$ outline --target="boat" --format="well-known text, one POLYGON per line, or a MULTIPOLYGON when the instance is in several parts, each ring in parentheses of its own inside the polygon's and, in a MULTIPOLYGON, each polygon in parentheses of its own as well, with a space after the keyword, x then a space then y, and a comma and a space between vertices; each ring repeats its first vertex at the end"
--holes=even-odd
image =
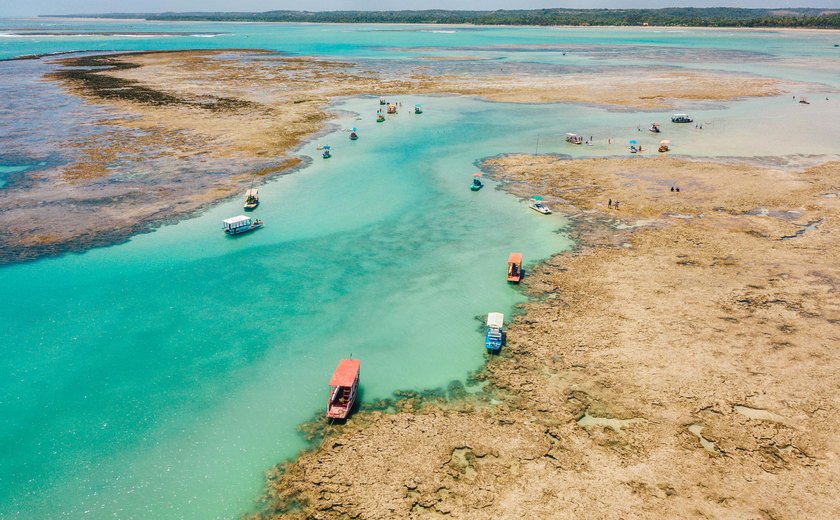
POLYGON ((509 255, 508 263, 507 278, 507 282, 519 283, 522 277, 522 254, 514 252, 509 255))
POLYGON ((552 212, 544 203, 543 197, 539 196, 534 196, 529 199, 528 206, 538 212, 544 214, 551 214, 552 212))
POLYGON ((387 113, 390 114, 396 114, 397 112, 397 105, 395 104, 390 104, 390 102, 387 106, 387 113))
POLYGON ((377 115, 377 118, 376 122, 379 123, 383 122, 385 121, 385 117, 381 113, 377 115))
POLYGON ((668 140, 662 140, 661 142, 660 140, 660 145, 658 150, 661 154, 662 153, 670 151, 670 141, 668 140))
POLYGON ((349 138, 351 139, 349 140, 356 140, 358 139, 357 130, 355 127, 351 129, 349 138))
POLYGON ((573 133, 566 133, 565 140, 567 142, 571 144, 574 144, 579 145, 583 143, 583 138, 573 133))
POLYGON ((674 123, 690 123, 695 121, 686 114, 674 114, 671 118, 671 122, 674 123))
POLYGON ((481 189, 483 186, 483 184, 481 180, 481 173, 474 173, 472 183, 469 188, 473 191, 477 191, 481 189))
POLYGON ((485 341, 485 345, 488 353, 498 353, 502 346, 504 339, 504 314, 497 312, 492 312, 487 315, 486 323, 487 327, 485 341))
POLYGON ((423 112, 422 108, 420 104, 416 104, 414 108, 414 113, 417 114, 422 114, 423 112))
POLYGON ((810 104, 810 103, 805 97, 801 97, 800 95, 799 102, 801 104, 810 104))
POLYGON ((329 145, 325 145, 322 147, 323 151, 322 155, 324 159, 327 159, 331 157, 330 147, 329 145))
POLYGON ((352 359, 341 359, 338 364, 329 382, 330 391, 327 406, 326 418, 342 420, 347 418, 352 409, 356 399, 358 389, 360 370, 360 361, 352 359))
POLYGON ((252 188, 246 191, 246 200, 244 206, 244 210, 253 210, 259 205, 259 201, 258 190, 252 188))
POLYGON ((655 123, 652 123, 648 130, 654 133, 660 133, 660 127, 658 123, 654 122, 655 123))
POLYGON ((263 222, 257 218, 253 220, 249 217, 242 215, 222 220, 223 228, 224 232, 229 235, 236 235, 252 231, 263 226, 263 222))
POLYGON ((379 100, 379 104, 382 105, 386 105, 386 102, 385 97, 380 97, 379 100))
POLYGON ((635 140, 630 140, 629 143, 629 147, 630 153, 634 154, 641 150, 641 146, 637 148, 637 141, 635 140))

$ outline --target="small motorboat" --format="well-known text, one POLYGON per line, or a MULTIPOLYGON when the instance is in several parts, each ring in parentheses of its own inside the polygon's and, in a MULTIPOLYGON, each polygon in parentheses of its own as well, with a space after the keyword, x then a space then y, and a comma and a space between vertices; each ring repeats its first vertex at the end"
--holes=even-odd
POLYGON ((381 113, 377 115, 376 123, 380 123, 385 121, 385 117, 381 113))
POLYGON ((511 253, 508 260, 507 281, 514 283, 520 283, 523 274, 522 269, 522 253, 511 253))
POLYGON ((690 123, 695 121, 686 114, 674 114, 671 118, 671 122, 674 123, 690 123))
POLYGON ((322 157, 325 159, 331 158, 331 154, 330 147, 329 145, 325 145, 321 148, 323 149, 322 157))
POLYGON ((799 102, 801 104, 810 104, 810 103, 805 97, 801 97, 800 95, 799 102))
POLYGON ((484 186, 481 180, 481 173, 474 173, 473 176, 472 182, 469 188, 473 191, 478 191, 484 186))
POLYGON ((397 106, 398 105, 389 103, 387 106, 387 114, 397 114, 397 106))
POLYGON ((422 114, 423 112, 422 107, 420 104, 416 104, 414 108, 414 113, 417 114, 422 114))
POLYGON ((504 314, 497 312, 492 312, 487 315, 486 323, 487 327, 485 342, 485 346, 488 352, 492 354, 500 352, 504 339, 504 314))
POLYGON ((581 145, 583 142, 583 137, 577 135, 573 133, 566 133, 565 140, 568 143, 572 144, 581 145))
POLYGON ((259 219, 252 220, 251 218, 243 215, 237 216, 222 220, 222 226, 225 233, 231 236, 249 232, 257 229, 263 226, 263 222, 259 219))
POLYGON ((327 407, 326 417, 330 419, 342 420, 347 418, 351 411, 356 400, 358 389, 360 370, 360 361, 352 359, 341 359, 332 376, 329 382, 330 392, 327 407))
POLYGON ((670 151, 670 141, 668 140, 662 140, 658 149, 659 153, 664 153, 670 151))
POLYGON ((386 105, 386 102, 385 97, 380 97, 379 100, 379 104, 382 105, 386 105))
POLYGON ((544 203, 544 199, 540 196, 534 196, 529 199, 528 206, 538 212, 544 214, 551 214, 552 212, 544 203))
POLYGON ((249 211, 255 209, 259 205, 259 201, 258 190, 252 188, 246 191, 246 200, 244 204, 244 210, 249 211))
POLYGON ((629 147, 630 153, 634 154, 641 150, 641 146, 637 147, 637 141, 635 140, 630 140, 629 143, 629 147))
POLYGON ((352 128, 350 132, 349 138, 354 141, 358 139, 357 129, 356 128, 352 128))
POLYGON ((654 122, 654 124, 653 122, 649 128, 649 131, 655 133, 659 133, 661 132, 660 127, 658 123, 654 122))

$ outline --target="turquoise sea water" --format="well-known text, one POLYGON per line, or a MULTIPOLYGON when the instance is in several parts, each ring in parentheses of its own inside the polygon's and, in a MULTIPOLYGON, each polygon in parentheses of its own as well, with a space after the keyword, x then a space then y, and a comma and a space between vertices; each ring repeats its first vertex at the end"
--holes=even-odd
MULTIPOLYGON (((490 184, 476 194, 467 189, 477 159, 506 152, 572 153, 576 156, 625 154, 624 140, 637 137, 652 147, 657 139, 635 129, 669 113, 620 111, 573 105, 512 105, 449 97, 405 98, 406 111, 382 124, 373 123, 376 97, 342 100, 333 132, 317 141, 333 146, 334 158, 322 160, 313 141, 299 151, 314 158, 308 167, 259 187, 263 204, 255 213, 267 223, 261 231, 237 238, 223 237, 218 220, 241 213, 241 199, 220 203, 198 216, 114 246, 0 269, 0 298, 6 318, 0 345, 0 518, 233 518, 252 507, 263 486, 263 470, 304 448, 295 426, 323 412, 327 379, 339 358, 350 354, 362 360, 363 399, 388 398, 395 389, 442 387, 478 368, 484 357, 479 317, 494 309, 508 313, 524 297, 503 280, 507 253, 522 250, 528 263, 569 247, 561 218, 540 216, 490 184), (596 136, 594 147, 574 147, 561 142, 566 130, 596 136), (407 107, 419 101, 427 111, 419 117, 408 113, 407 107), (351 144, 344 129, 359 127, 360 140, 351 144)), ((731 31, 611 29, 494 28, 232 24, 184 24, 0 20, 0 57, 68 51, 251 47, 413 66, 419 54, 472 55, 527 67, 567 67, 571 70, 626 66, 629 60, 728 70, 749 66, 770 76, 819 82, 814 91, 831 97, 839 84, 837 58, 829 46, 838 33, 786 33, 781 45, 776 31, 731 31), (818 60, 821 67, 801 67, 802 60, 818 60), (171 34, 142 37, 144 31, 171 34)), ((665 126, 676 150, 689 156, 773 157, 783 163, 809 157, 837 157, 840 119, 836 101, 802 106, 783 97, 693 107, 706 128, 665 126)), ((6 97, 26 90, 32 101, 8 106, 0 121, 16 120, 15 136, 0 134, 0 143, 13 143, 17 156, 26 156, 27 144, 42 151, 53 138, 30 124, 58 95, 39 86, 28 65, 0 62, 0 89, 6 97)), ((8 163, 0 179, 35 163, 8 163)), ((79 106, 70 103, 61 117, 83 118, 79 106)))

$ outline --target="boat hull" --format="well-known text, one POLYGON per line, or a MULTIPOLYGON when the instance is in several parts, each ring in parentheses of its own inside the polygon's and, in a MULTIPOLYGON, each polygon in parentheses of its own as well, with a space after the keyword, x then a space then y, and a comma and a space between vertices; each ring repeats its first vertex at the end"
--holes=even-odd
POLYGON ((261 228, 264 224, 256 224, 251 226, 244 226, 240 228, 227 229, 223 232, 229 236, 239 235, 251 232, 261 228))

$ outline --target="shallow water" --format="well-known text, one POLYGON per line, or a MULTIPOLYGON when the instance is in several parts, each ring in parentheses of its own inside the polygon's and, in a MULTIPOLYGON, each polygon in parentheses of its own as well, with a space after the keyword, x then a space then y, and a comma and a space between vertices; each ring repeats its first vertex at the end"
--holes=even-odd
MULTIPOLYGON (((493 310, 507 311, 523 297, 503 279, 509 251, 520 249, 531 262, 569 246, 566 237, 553 232, 564 224, 559 217, 542 217, 491 185, 476 194, 468 190, 474 161, 488 154, 520 149, 530 139, 527 126, 503 124, 506 107, 450 98, 421 99, 428 109, 421 117, 404 113, 382 124, 347 116, 338 122, 342 128, 359 127, 360 139, 352 144, 341 129, 323 139, 334 147, 332 160, 317 159, 305 170, 261 187, 262 206, 255 212, 267 226, 251 235, 230 239, 220 232, 218 220, 241 212, 241 200, 224 203, 197 218, 136 238, 127 244, 0 270, 0 298, 14 304, 16 319, 7 324, 3 342, 3 372, 13 376, 1 384, 3 456, 0 460, 3 514, 77 517, 87 510, 95 517, 226 517, 247 509, 261 490, 262 470, 304 446, 294 427, 322 410, 326 381, 340 356, 362 358, 364 399, 388 397, 394 389, 443 387, 479 366, 485 350, 474 317, 493 310)), ((373 98, 350 100, 341 108, 372 113, 379 107, 373 98)), ((314 142, 302 151, 316 153, 314 142)))
MULTIPOLYGON (((484 348, 475 317, 494 311, 508 312, 523 296, 503 280, 507 253, 520 249, 529 263, 569 247, 559 216, 542 217, 490 183, 477 194, 467 189, 476 159, 505 152, 566 153, 577 157, 623 155, 628 138, 653 147, 659 138, 670 138, 676 153, 691 156, 771 157, 781 165, 836 156, 840 119, 835 100, 803 106, 783 97, 689 107, 705 129, 671 126, 666 112, 633 112, 564 104, 536 106, 496 104, 452 97, 404 98, 405 111, 383 124, 375 124, 376 97, 346 100, 335 132, 318 141, 333 146, 333 159, 322 160, 311 142, 301 152, 314 157, 311 166, 260 187, 263 204, 254 214, 267 222, 264 230, 234 239, 222 236, 218 220, 241 213, 241 200, 224 202, 196 217, 112 247, 0 269, 0 296, 7 318, 0 341, 0 403, 0 518, 231 518, 250 508, 262 489, 264 469, 305 447, 295 427, 322 412, 327 379, 340 356, 362 358, 363 399, 387 398, 395 389, 443 387, 481 365, 484 348), (595 137, 595 146, 568 146, 561 138, 568 130, 595 137), (637 131, 655 119, 664 123, 660 137, 637 131), (360 140, 351 144, 343 130, 359 127, 360 140), (408 114, 408 106, 421 101, 427 113, 408 114)), ((634 60, 725 69, 743 63, 773 76, 825 82, 836 77, 836 58, 823 48, 836 33, 785 33, 785 45, 773 44, 780 31, 745 31, 518 28, 438 28, 403 26, 318 26, 251 24, 189 24, 0 20, 0 57, 83 49, 116 50, 249 47, 358 59, 403 71, 422 55, 461 55, 468 52, 531 70, 546 67, 589 68, 623 66, 634 60), (815 72, 791 64, 804 57, 823 60, 815 72), (64 35, 25 35, 27 31, 66 31, 64 35), (137 37, 148 31, 173 34, 137 37), (89 34, 121 30, 125 35, 89 34)), ((15 130, 0 137, 6 167, 28 167, 62 152, 65 141, 90 136, 87 107, 38 78, 49 65, 32 61, 0 63, 0 127, 15 130)), ((815 89, 829 94, 839 81, 815 89)))

